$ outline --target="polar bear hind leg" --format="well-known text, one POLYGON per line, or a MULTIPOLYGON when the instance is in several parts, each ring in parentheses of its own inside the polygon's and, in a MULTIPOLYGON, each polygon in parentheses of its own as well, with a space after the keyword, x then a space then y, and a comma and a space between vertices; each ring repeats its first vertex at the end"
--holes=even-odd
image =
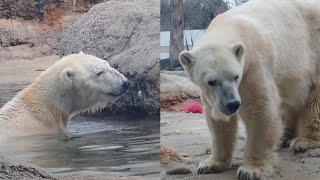
POLYGON ((290 146, 290 150, 294 151, 295 152, 300 152, 305 151, 309 149, 320 148, 320 87, 316 86, 314 90, 311 91, 309 97, 305 106, 302 110, 299 117, 297 137, 291 141, 290 146))

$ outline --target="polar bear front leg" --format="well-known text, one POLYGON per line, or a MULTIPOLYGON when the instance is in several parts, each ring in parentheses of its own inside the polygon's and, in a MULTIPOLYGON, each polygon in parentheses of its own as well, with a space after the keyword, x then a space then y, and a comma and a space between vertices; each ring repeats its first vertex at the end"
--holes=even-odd
POLYGON ((231 167, 231 161, 233 150, 235 145, 237 128, 237 115, 235 115, 228 121, 215 120, 211 118, 211 112, 210 108, 206 107, 205 103, 204 103, 206 115, 206 119, 209 130, 211 135, 212 143, 212 152, 209 158, 203 161, 199 165, 197 174, 206 174, 223 172, 231 167))
POLYGON ((243 165, 239 167, 237 174, 238 179, 242 180, 269 179, 273 172, 273 166, 277 159, 277 155, 275 151, 278 142, 281 136, 282 128, 281 118, 277 114, 277 110, 273 106, 269 106, 266 108, 256 109, 256 107, 252 106, 253 109, 250 108, 245 110, 244 116, 242 116, 246 126, 247 134, 247 138, 245 154, 245 160, 243 165))

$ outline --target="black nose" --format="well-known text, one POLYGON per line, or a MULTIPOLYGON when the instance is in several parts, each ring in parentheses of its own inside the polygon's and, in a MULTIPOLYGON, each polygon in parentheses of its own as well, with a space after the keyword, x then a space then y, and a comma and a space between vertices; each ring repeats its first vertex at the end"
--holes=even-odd
POLYGON ((237 101, 232 101, 228 103, 227 104, 227 109, 232 113, 236 112, 240 106, 240 104, 241 106, 240 101, 239 101, 235 100, 237 101))
POLYGON ((128 89, 130 85, 130 81, 128 80, 126 80, 125 82, 124 80, 123 87, 126 91, 128 89))

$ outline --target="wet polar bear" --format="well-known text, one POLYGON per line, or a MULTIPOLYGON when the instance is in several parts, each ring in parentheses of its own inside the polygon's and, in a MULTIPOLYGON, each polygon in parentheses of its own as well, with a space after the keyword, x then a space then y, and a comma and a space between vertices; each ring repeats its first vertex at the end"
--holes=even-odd
POLYGON ((129 81, 119 72, 110 66, 107 61, 101 59, 91 55, 80 52, 79 54, 72 54, 64 57, 46 70, 29 86, 20 92, 10 101, 0 109, 0 137, 35 134, 66 133, 69 120, 78 113, 86 111, 94 111, 104 107, 109 103, 117 99, 126 92, 129 86, 129 81))
POLYGON ((183 51, 180 55, 180 61, 190 80, 199 86, 201 90, 201 97, 205 110, 206 119, 213 141, 213 150, 210 158, 200 163, 198 173, 201 174, 222 172, 230 168, 232 153, 235 145, 237 126, 237 121, 241 118, 246 125, 247 135, 244 164, 239 167, 237 174, 238 179, 269 179, 273 172, 273 165, 276 161, 277 157, 274 151, 281 137, 284 146, 292 139, 289 135, 294 133, 295 138, 291 141, 290 148, 295 151, 300 151, 320 147, 320 2, 315 0, 252 0, 245 4, 232 9, 216 17, 211 23, 203 36, 191 51, 183 51), (283 127, 286 133, 282 136, 283 127))

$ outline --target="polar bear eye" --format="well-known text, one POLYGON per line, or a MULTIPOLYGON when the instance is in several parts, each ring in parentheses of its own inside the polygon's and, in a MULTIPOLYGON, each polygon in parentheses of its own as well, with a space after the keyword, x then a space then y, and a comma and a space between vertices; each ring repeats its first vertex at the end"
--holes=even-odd
POLYGON ((105 72, 103 71, 101 71, 96 74, 98 76, 99 76, 105 72))
POLYGON ((211 86, 215 86, 217 82, 216 80, 210 80, 209 82, 208 80, 208 85, 211 86))
POLYGON ((238 75, 234 77, 235 82, 237 80, 238 80, 239 75, 238 77, 238 75))

